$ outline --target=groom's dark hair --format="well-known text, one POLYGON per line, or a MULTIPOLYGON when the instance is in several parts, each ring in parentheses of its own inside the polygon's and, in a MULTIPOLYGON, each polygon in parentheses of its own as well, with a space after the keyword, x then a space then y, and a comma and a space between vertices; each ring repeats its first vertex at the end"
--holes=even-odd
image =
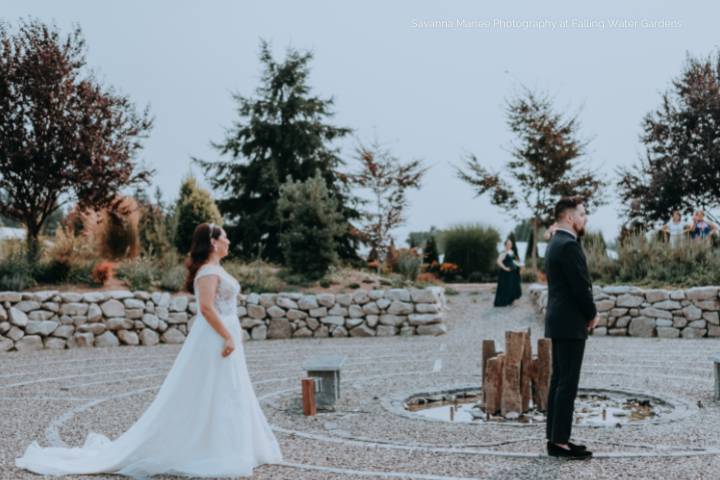
POLYGON ((575 209, 579 205, 583 204, 583 199, 578 196, 563 196, 556 204, 554 210, 555 221, 560 221, 562 217, 567 210, 575 209))

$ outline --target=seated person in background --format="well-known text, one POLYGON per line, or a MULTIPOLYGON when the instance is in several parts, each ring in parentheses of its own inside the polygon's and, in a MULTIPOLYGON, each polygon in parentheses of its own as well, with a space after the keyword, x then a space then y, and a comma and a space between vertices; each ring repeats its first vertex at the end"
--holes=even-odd
POLYGON ((669 239, 670 245, 674 247, 678 245, 680 241, 689 230, 689 226, 683 223, 680 212, 679 210, 673 210, 672 213, 671 220, 662 226, 661 231, 665 233, 665 238, 669 239))
POLYGON ((690 231, 690 239, 702 239, 712 234, 717 234, 718 230, 718 226, 714 223, 705 221, 705 215, 704 210, 700 209, 694 213, 690 231))
POLYGON ((557 227, 557 223, 554 223, 548 227, 545 232, 543 236, 545 241, 549 241, 550 239, 553 235, 554 234, 557 227))

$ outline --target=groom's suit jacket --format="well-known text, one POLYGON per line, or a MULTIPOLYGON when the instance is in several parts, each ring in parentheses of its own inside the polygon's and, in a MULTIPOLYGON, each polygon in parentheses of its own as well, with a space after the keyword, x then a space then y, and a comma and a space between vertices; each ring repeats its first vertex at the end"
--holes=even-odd
POLYGON ((549 242, 545 254, 545 269, 548 285, 548 299, 545 320, 545 337, 560 339, 586 339, 588 335, 587 326, 597 313, 593 297, 591 282, 585 255, 578 241, 568 232, 558 229, 549 242))

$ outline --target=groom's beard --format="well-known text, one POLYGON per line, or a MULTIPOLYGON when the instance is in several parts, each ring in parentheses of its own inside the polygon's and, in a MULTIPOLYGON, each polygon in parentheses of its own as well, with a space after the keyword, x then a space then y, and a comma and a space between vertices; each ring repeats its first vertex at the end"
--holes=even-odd
POLYGON ((577 236, 578 239, 582 238, 585 234, 586 233, 585 230, 584 226, 580 227, 575 227, 575 229, 577 236))

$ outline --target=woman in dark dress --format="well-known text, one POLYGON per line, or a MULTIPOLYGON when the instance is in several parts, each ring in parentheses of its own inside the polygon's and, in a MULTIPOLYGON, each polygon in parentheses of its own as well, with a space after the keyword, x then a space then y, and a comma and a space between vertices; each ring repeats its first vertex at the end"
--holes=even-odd
POLYGON ((521 297, 521 290, 520 267, 517 262, 518 260, 517 249, 510 238, 505 241, 505 248, 498 258, 497 263, 500 269, 498 273, 498 280, 495 299, 494 306, 505 306, 512 305, 513 301, 521 297))

